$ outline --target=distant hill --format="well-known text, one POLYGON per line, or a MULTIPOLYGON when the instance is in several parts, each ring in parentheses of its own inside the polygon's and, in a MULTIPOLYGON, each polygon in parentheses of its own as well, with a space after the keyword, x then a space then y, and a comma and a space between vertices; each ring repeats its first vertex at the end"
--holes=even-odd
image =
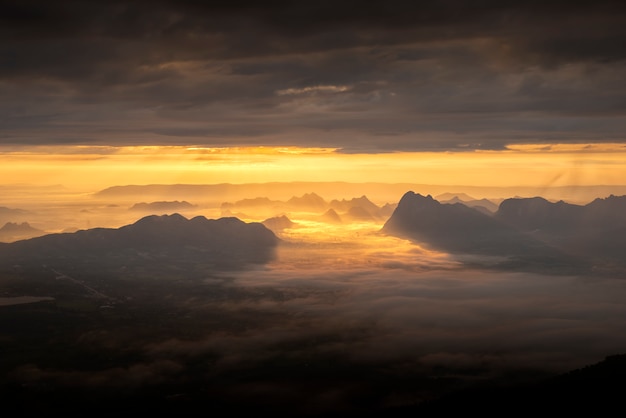
POLYGON ((133 211, 158 212, 171 212, 194 209, 194 208, 198 207, 186 201, 154 201, 156 202, 145 203, 145 202, 135 204, 129 209, 133 211))
POLYGON ((447 200, 457 199, 463 202, 466 202, 476 200, 475 198, 465 193, 453 193, 448 192, 440 194, 439 194, 435 196, 435 199, 440 202, 449 201, 447 200))
POLYGON ((510 411, 513 416, 533 416, 539 411, 560 416, 576 416, 581 414, 597 416, 607 416, 612 414, 623 406, 623 383, 626 378, 626 354, 609 356, 598 363, 552 377, 519 384, 497 384, 493 382, 453 393, 436 400, 424 403, 416 407, 409 407, 391 416, 449 416, 458 414, 467 415, 475 412, 487 417, 502 417, 504 411, 510 411))
POLYGON ((305 211, 309 211, 314 212, 324 210, 328 205, 326 201, 318 195, 314 193, 308 193, 301 196, 293 196, 287 201, 272 200, 266 197, 247 198, 232 202, 225 202, 221 204, 222 211, 231 210, 255 210, 259 211, 268 210, 276 212, 288 210, 305 211))
POLYGON ((382 232, 392 235, 412 239, 436 249, 452 253, 502 257, 507 260, 498 264, 503 267, 526 269, 558 269, 578 265, 555 248, 499 220, 461 204, 443 204, 428 196, 407 192, 402 198, 393 214, 382 228, 382 232))
POLYGON ((147 259, 158 258, 159 262, 186 260, 196 260, 203 263, 212 263, 219 267, 235 268, 247 263, 265 263, 273 256, 273 250, 279 241, 273 233, 260 223, 245 223, 236 218, 223 218, 211 220, 201 216, 188 219, 178 214, 158 216, 154 215, 145 217, 130 225, 115 229, 99 228, 78 231, 73 233, 52 234, 0 246, 0 260, 15 262, 20 261, 45 260, 52 262, 59 260, 77 259, 82 261, 95 258, 123 264, 141 259, 144 264, 147 259))
POLYGON ((321 197, 314 193, 308 193, 298 197, 294 196, 285 203, 292 208, 313 211, 321 211, 326 209, 328 205, 326 201, 321 197))
POLYGON ((394 201, 408 190, 419 190, 425 193, 438 196, 451 190, 461 190, 471 196, 482 197, 515 196, 513 195, 528 196, 542 195, 548 199, 562 199, 579 203, 586 203, 598 196, 613 194, 619 195, 626 194, 626 185, 614 186, 599 185, 546 187, 542 185, 535 187, 489 187, 466 185, 435 185, 408 183, 359 183, 337 182, 272 182, 266 183, 231 184, 163 184, 114 186, 97 192, 93 197, 101 199, 133 199, 137 196, 149 196, 154 200, 188 200, 197 201, 203 199, 221 201, 230 201, 252 196, 266 196, 271 199, 283 199, 289 196, 298 194, 305 190, 312 190, 321 195, 341 197, 345 195, 346 189, 358 195, 366 194, 377 201, 394 201))
POLYGON ((581 216, 584 210, 583 206, 575 205, 560 201, 557 203, 552 203, 541 197, 535 197, 531 198, 515 198, 505 199, 500 205, 495 215, 496 218, 501 220, 522 230, 533 231, 538 229, 555 231, 578 226, 577 224, 582 220, 581 216))
POLYGON ((320 196, 315 193, 307 193, 301 196, 294 196, 286 201, 282 201, 272 200, 265 197, 259 197, 251 199, 244 199, 234 202, 225 202, 221 204, 222 213, 230 213, 231 210, 245 210, 254 213, 271 213, 291 211, 292 212, 304 212, 321 213, 330 214, 325 221, 336 223, 338 217, 337 212, 341 212, 345 219, 360 220, 373 220, 388 216, 391 214, 388 207, 385 214, 377 205, 372 202, 364 195, 358 198, 337 200, 337 199, 327 202, 320 196), (327 212, 330 210, 334 212, 327 212))
POLYGON ((261 222, 267 227, 267 228, 275 232, 280 231, 284 229, 291 228, 298 224, 292 222, 287 216, 283 215, 282 216, 269 218, 261 222))
POLYGON ((379 212, 382 217, 388 217, 392 215, 397 206, 397 203, 387 203, 381 207, 379 212))
POLYGON ((482 211, 485 213, 490 214, 495 213, 498 209, 498 205, 495 203, 487 199, 483 199, 475 200, 477 199, 464 200, 458 196, 454 196, 449 199, 438 199, 439 203, 444 203, 451 204, 460 203, 465 205, 482 211))
POLYGON ((371 216, 379 216, 380 208, 372 202, 364 195, 358 198, 353 198, 349 200, 342 199, 341 201, 337 200, 332 200, 329 205, 333 209, 340 212, 349 212, 353 208, 360 208, 364 210, 371 216))
POLYGON ((610 196, 606 198, 599 198, 586 205, 575 205, 561 201, 554 203, 540 197, 507 199, 502 202, 494 217, 545 242, 555 245, 572 254, 583 256, 592 256, 599 259, 606 259, 622 264, 626 264, 625 253, 626 255, 626 196, 610 196))
POLYGON ((338 224, 342 223, 342 219, 341 218, 334 209, 328 209, 324 214, 319 217, 320 221, 333 224, 338 224))
POLYGON ((269 198, 265 197, 259 197, 255 198, 249 198, 243 199, 233 203, 229 202, 225 202, 221 204, 222 210, 227 210, 235 208, 253 208, 266 207, 279 206, 283 204, 282 202, 270 200, 269 198))
POLYGON ((5 242, 9 242, 31 238, 39 236, 46 234, 46 232, 37 228, 33 228, 30 224, 26 222, 19 223, 7 222, 0 230, 0 241, 5 242))

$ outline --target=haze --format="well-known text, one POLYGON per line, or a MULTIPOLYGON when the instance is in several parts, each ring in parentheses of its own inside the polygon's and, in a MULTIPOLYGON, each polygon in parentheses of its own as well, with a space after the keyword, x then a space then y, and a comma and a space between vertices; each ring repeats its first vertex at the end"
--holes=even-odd
MULTIPOLYGON (((9 0, 0 18, 0 252, 0 341, 7 350, 0 363, 5 406, 31 416, 54 412, 79 417, 89 405, 104 416, 122 407, 146 413, 206 410, 296 416, 420 415, 431 401, 454 405, 447 396, 487 387, 518 388, 626 353, 626 265, 621 254, 626 254, 626 14, 622 2, 441 2, 268 2, 126 1, 102 2, 63 0, 55 3, 9 0)), ((574 410, 584 396, 567 400, 574 410)), ((476 396, 480 411, 491 404, 476 396)))

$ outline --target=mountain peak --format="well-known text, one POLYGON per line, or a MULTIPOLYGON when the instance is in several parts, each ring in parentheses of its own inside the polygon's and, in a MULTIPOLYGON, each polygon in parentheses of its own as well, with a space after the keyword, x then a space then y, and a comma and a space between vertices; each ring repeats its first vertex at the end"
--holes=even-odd
POLYGON ((0 228, 0 241, 4 241, 8 242, 31 238, 38 236, 44 235, 46 233, 44 231, 33 227, 27 222, 18 223, 16 222, 8 222, 0 228))
POLYGON ((175 212, 177 213, 168 214, 156 215, 149 215, 142 218, 138 221, 144 220, 148 220, 149 219, 163 222, 174 221, 187 221, 188 219, 184 216, 179 213, 175 212))
POLYGON ((342 221, 340 217, 336 211, 334 209, 330 208, 324 214, 320 216, 320 219, 325 222, 332 223, 341 223, 342 221))
POLYGON ((396 210, 400 208, 401 206, 405 208, 409 208, 409 207, 414 209, 420 207, 432 207, 440 205, 440 202, 436 200, 429 194, 424 196, 416 192, 410 191, 403 195, 398 204, 398 208, 396 210))
POLYGON ((296 225, 296 224, 289 219, 285 214, 280 216, 272 217, 265 220, 261 222, 264 226, 271 230, 275 232, 280 231, 284 229, 291 228, 296 225))
POLYGON ((423 196, 410 191, 403 196, 393 214, 385 224, 382 231, 391 235, 412 239, 437 249, 452 253, 484 255, 505 257, 510 260, 529 260, 541 257, 546 258, 559 256, 557 252, 549 248, 544 244, 485 214, 459 203, 455 204, 442 204, 429 195, 423 196))
POLYGON ((178 213, 172 213, 174 214, 154 215, 149 215, 141 218, 132 225, 138 226, 147 225, 166 225, 179 224, 188 221, 188 219, 178 213))
POLYGON ((294 196, 287 201, 287 204, 294 206, 301 207, 318 210, 326 207, 327 205, 326 201, 321 197, 315 193, 306 193, 300 197, 294 196))
POLYGON ((52 234, 10 244, 2 256, 24 258, 31 258, 35 255, 51 258, 58 257, 65 258, 69 257, 88 258, 94 256, 105 258, 111 256, 116 260, 128 257, 132 258, 134 254, 146 253, 162 259, 196 259, 236 268, 247 263, 267 262, 271 257, 273 249, 279 241, 273 232, 260 223, 246 223, 236 218, 208 219, 200 215, 189 220, 179 213, 169 215, 152 215, 144 217, 132 224, 115 229, 109 228, 98 228, 78 231, 74 233, 52 234))
POLYGON ((18 223, 14 222, 7 222, 1 229, 0 227, 0 231, 12 231, 25 230, 29 230, 33 229, 29 223, 27 222, 18 223))
POLYGON ((450 192, 446 193, 440 194, 436 196, 436 200, 440 201, 457 199, 458 200, 462 202, 466 202, 476 200, 476 199, 469 195, 465 193, 448 193, 450 192))

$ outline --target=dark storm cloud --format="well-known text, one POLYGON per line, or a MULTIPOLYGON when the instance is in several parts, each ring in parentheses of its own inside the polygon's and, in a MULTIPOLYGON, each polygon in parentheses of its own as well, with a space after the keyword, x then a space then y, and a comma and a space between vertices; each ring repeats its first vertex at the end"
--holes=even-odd
POLYGON ((0 118, 3 143, 186 143, 211 145, 280 144, 333 146, 352 151, 365 150, 485 148, 498 149, 512 142, 623 141, 626 94, 623 81, 626 70, 626 14, 621 2, 461 2, 307 2, 187 1, 88 2, 67 0, 53 3, 37 1, 6 1, 0 19, 0 118))

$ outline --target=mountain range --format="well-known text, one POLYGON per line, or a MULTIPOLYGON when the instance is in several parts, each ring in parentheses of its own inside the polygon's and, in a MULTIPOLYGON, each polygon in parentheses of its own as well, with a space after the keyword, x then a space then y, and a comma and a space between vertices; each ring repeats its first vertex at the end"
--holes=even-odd
POLYGON ((542 241, 558 247, 568 253, 581 257, 592 257, 597 260, 596 264, 626 264, 626 200, 626 196, 611 196, 604 198, 598 198, 585 205, 578 205, 567 203, 562 201, 552 202, 540 197, 507 199, 502 202, 494 218, 514 227, 542 241))
MULTIPOLYGON (((408 190, 419 190, 426 193, 438 196, 451 190, 462 190, 469 195, 483 197, 530 196, 541 195, 549 199, 563 199, 574 202, 587 202, 598 196, 605 196, 611 194, 626 194, 626 185, 618 186, 588 185, 545 187, 541 185, 529 187, 490 187, 467 185, 436 185, 408 183, 360 183, 338 182, 269 182, 271 183, 224 184, 162 184, 114 186, 97 192, 94 196, 99 199, 133 199, 137 196, 149 196, 155 200, 170 199, 196 200, 203 199, 212 200, 217 199, 221 201, 242 199, 249 196, 266 196, 271 199, 280 199, 301 193, 305 190, 314 190, 321 194, 329 196, 346 196, 348 192, 357 195, 365 194, 379 201, 390 201, 408 190)), ((451 192, 450 197, 462 194, 451 192)))
POLYGON ((383 232, 417 239, 440 249, 457 253, 500 255, 507 255, 513 252, 519 254, 541 254, 548 250, 545 245, 521 233, 514 228, 489 216, 462 204, 443 204, 434 199, 430 195, 424 196, 408 191, 401 199, 395 211, 382 228, 383 232))
POLYGON ((13 243, 0 245, 0 261, 7 261, 11 262, 39 260, 81 260, 101 259, 110 261, 117 260, 121 263, 129 263, 135 260, 158 259, 160 263, 186 260, 231 267, 253 263, 265 263, 273 256, 273 250, 280 240, 272 232, 260 223, 246 223, 236 218, 207 219, 203 215, 188 219, 179 214, 158 216, 154 215, 143 217, 135 223, 118 228, 97 228, 68 233, 52 234, 13 243))
POLYGON ((504 257, 507 261, 499 265, 524 269, 554 271, 576 271, 582 268, 596 268, 600 266, 624 265, 623 255, 626 251, 626 197, 611 196, 605 199, 597 199, 584 206, 571 204, 561 201, 553 203, 539 197, 506 199, 500 205, 497 212, 492 216, 459 203, 447 204, 439 202, 430 196, 423 196, 410 191, 403 196, 393 214, 381 229, 383 233, 411 239, 436 249, 452 253, 504 257))
MULTIPOLYGON (((395 206, 387 204, 381 208, 372 202, 364 195, 358 198, 353 198, 349 200, 344 199, 340 200, 335 199, 328 202, 315 193, 307 193, 301 196, 294 196, 286 201, 272 200, 266 197, 248 198, 233 202, 225 202, 221 204, 222 214, 236 214, 241 213, 236 211, 251 211, 257 213, 265 211, 269 211, 274 213, 289 211, 307 212, 323 214, 331 210, 343 219, 357 221, 382 219, 389 216, 395 206)), ((331 213, 332 219, 336 217, 331 213)), ((327 217, 317 218, 322 220, 327 217)))
POLYGON ((487 214, 492 214, 498 210, 498 205, 490 200, 488 199, 474 199, 468 196, 466 197, 460 197, 456 195, 452 197, 447 199, 436 198, 440 203, 444 203, 451 204, 460 203, 465 205, 482 211, 487 214))
POLYGON ((158 211, 163 212, 189 210, 198 207, 186 201, 156 201, 154 202, 148 202, 150 203, 143 202, 135 204, 129 209, 135 211, 158 211))

